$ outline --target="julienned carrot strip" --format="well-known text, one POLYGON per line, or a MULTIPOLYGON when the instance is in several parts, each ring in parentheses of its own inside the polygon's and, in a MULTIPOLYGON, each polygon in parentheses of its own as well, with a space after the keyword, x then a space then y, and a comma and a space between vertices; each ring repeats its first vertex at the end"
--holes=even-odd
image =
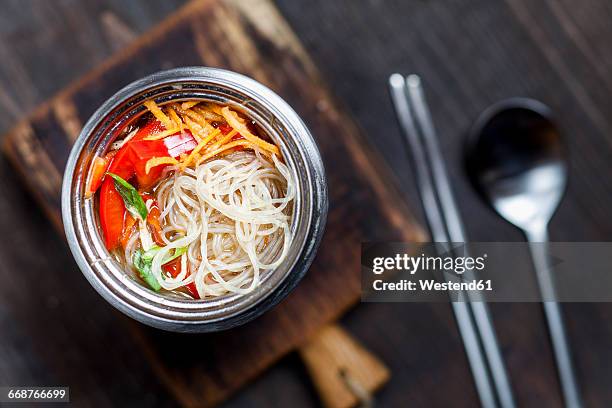
POLYGON ((204 155, 198 160, 197 164, 199 164, 229 149, 240 146, 247 146, 253 148, 257 148, 250 141, 246 140, 238 140, 228 143, 221 147, 204 155))
POLYGON ((172 128, 158 133, 154 133, 149 136, 145 137, 143 140, 147 141, 156 140, 162 139, 168 136, 172 135, 181 131, 181 129, 179 128, 172 128))
POLYGON ((154 101, 150 100, 143 103, 151 113, 166 127, 166 129, 174 127, 173 123, 154 101))
POLYGON ((183 129, 184 125, 182 120, 177 113, 176 110, 171 107, 168 110, 170 117, 170 118, 177 128, 183 129))
POLYGON ((190 109, 191 108, 198 104, 201 101, 186 101, 181 104, 181 108, 184 110, 190 109))
POLYGON ((160 217, 161 213, 159 209, 155 203, 151 208, 148 214, 146 221, 154 241, 159 246, 164 246, 167 244, 163 239, 163 229, 161 225, 159 217, 160 217))
POLYGON ((188 109, 186 110, 180 109, 179 112, 180 113, 188 117, 196 122, 201 124, 206 123, 206 118, 201 114, 192 109, 188 109))
POLYGON ((206 120, 219 122, 225 120, 222 115, 221 115, 210 109, 205 108, 203 107, 197 106, 193 108, 193 110, 201 114, 206 120))
POLYGON ((238 131, 242 137, 264 150, 268 151, 274 154, 280 155, 280 151, 277 146, 274 145, 265 141, 251 133, 247 126, 243 122, 243 120, 239 117, 237 113, 231 110, 227 106, 223 108, 222 107, 221 111, 228 124, 234 129, 238 131))
POLYGON ((207 147, 207 151, 211 150, 210 151, 218 149, 218 148, 223 146, 227 143, 231 141, 234 136, 238 134, 238 133, 234 128, 233 130, 213 144, 208 148, 207 147))
POLYGON ((168 156, 166 157, 154 157, 148 160, 145 165, 145 174, 149 174, 150 170, 154 167, 165 164, 175 165, 179 163, 175 158, 168 156))
MULTIPOLYGON (((193 150, 181 164, 181 168, 183 169, 190 165, 193 160, 199 153, 207 144, 221 133, 218 129, 216 129, 203 139, 193 150)), ((200 162, 200 160, 197 161, 200 162)))

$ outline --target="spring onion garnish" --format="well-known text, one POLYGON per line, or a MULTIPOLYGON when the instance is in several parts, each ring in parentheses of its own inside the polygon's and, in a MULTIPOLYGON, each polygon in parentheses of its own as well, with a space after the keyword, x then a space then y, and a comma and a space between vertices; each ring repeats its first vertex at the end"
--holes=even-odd
POLYGON ((145 252, 139 248, 134 252, 132 261, 134 266, 137 270, 140 277, 154 290, 158 292, 161 288, 160 284, 152 273, 151 269, 152 261, 152 257, 145 258, 145 252))
MULTIPOLYGON (((161 287, 151 270, 153 259, 162 247, 155 246, 147 251, 140 249, 136 250, 133 255, 133 263, 138 271, 140 276, 153 290, 157 291, 161 289, 161 287)), ((173 254, 163 260, 162 265, 169 263, 187 252, 188 247, 175 248, 173 254)))
POLYGON ((136 189, 129 183, 118 175, 108 172, 107 174, 114 179, 114 184, 117 191, 121 196, 127 210, 133 217, 145 220, 148 212, 144 201, 136 189))
POLYGON ((162 265, 166 264, 174 260, 182 255, 187 252, 188 247, 186 246, 184 247, 176 248, 174 251, 173 255, 168 258, 163 260, 162 265))

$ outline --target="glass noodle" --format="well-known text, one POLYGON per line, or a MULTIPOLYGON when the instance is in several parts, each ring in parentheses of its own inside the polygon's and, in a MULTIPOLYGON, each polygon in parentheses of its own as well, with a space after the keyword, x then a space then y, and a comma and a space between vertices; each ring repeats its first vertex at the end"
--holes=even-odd
MULTIPOLYGON (((276 156, 272 156, 272 161, 256 151, 241 151, 218 159, 214 159, 183 171, 176 171, 159 185, 154 194, 161 211, 161 220, 164 226, 162 237, 166 244, 153 258, 152 272, 163 289, 174 290, 194 282, 199 296, 218 296, 229 293, 248 293, 259 285, 261 272, 276 268, 284 258, 290 242, 290 204, 296 194, 289 170, 276 156), (188 247, 187 252, 181 256, 181 273, 174 278, 166 276, 162 270, 162 262, 173 250, 182 247, 188 247)), ((133 251, 138 247, 139 234, 136 230, 125 252, 125 258, 132 268, 133 251)))
MULTIPOLYGON (((133 187, 131 201, 123 195, 125 209, 119 230, 121 237, 109 244, 110 227, 103 226, 108 249, 117 254, 126 267, 152 289, 170 291, 178 295, 201 299, 232 294, 246 294, 258 287, 265 272, 273 270, 283 262, 290 246, 293 203, 296 196, 296 185, 291 172, 284 162, 277 146, 259 136, 255 126, 229 107, 188 101, 181 104, 157 105, 151 101, 146 103, 149 112, 136 128, 126 130, 124 139, 115 142, 108 157, 100 159, 106 174, 133 187), (180 138, 180 151, 174 154, 175 145, 169 145, 170 138, 180 138), (134 170, 118 165, 117 160, 127 160, 134 170), (153 146, 165 146, 162 153, 150 153, 153 146), (114 169, 122 169, 126 177, 114 175, 114 169), (138 208, 147 216, 143 218, 131 206, 138 208), (131 157, 121 151, 132 148, 131 157), (139 207, 140 196, 146 209, 139 207), (142 136, 143 129, 152 129, 142 136), (150 155, 142 159, 144 152, 150 155)), ((102 183, 100 203, 100 217, 104 224, 110 224, 104 206, 113 201, 101 198, 106 191, 102 183)), ((100 176, 106 184, 110 177, 100 176)))

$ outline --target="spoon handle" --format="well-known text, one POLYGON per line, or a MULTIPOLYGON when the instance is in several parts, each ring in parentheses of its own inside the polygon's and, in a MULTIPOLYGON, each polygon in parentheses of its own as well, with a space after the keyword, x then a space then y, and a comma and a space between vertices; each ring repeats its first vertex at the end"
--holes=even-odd
POLYGON ((560 307, 557 300, 554 282, 551 272, 550 258, 548 252, 548 235, 546 227, 542 227, 526 232, 539 286, 543 301, 543 306, 553 348, 563 395, 567 407, 574 408, 583 407, 573 367, 565 329, 560 307))

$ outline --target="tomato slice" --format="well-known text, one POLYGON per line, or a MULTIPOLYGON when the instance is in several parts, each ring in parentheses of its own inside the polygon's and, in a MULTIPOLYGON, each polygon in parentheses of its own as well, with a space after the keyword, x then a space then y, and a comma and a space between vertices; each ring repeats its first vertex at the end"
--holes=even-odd
POLYGON ((100 210, 99 216, 105 240, 105 245, 108 250, 112 250, 118 245, 123 229, 125 214, 125 208, 123 200, 119 194, 115 189, 112 178, 105 178, 100 189, 100 198, 99 202, 100 210))
POLYGON ((129 179, 133 174, 133 167, 131 164, 130 155, 131 157, 131 151, 128 145, 127 145, 118 150, 112 159, 107 169, 107 172, 111 172, 125 179, 129 179))
POLYGON ((154 133, 158 133, 163 131, 166 129, 160 121, 156 119, 152 119, 139 129, 131 140, 132 141, 136 141, 141 140, 150 135, 154 133))
POLYGON ((192 282, 185 286, 185 287, 188 291, 194 298, 195 299, 200 299, 200 297, 198 293, 194 282, 192 282))
MULTIPOLYGON (((155 166, 147 175, 145 170, 146 162, 154 157, 165 157, 170 156, 177 158, 182 154, 186 154, 190 152, 197 146, 197 142, 190 133, 186 131, 157 140, 144 140, 145 136, 165 130, 163 126, 158 120, 152 120, 138 131, 113 157, 107 170, 129 181, 135 176, 139 189, 144 190, 148 189, 158 182, 166 165, 155 166)), ((124 225, 125 209, 122 198, 115 190, 113 181, 106 178, 102 184, 100 195, 100 219, 107 249, 112 250, 119 244, 124 225)))
MULTIPOLYGON (((168 273, 174 278, 181 272, 181 263, 180 257, 162 266, 163 270, 168 273)), ((190 294, 196 299, 200 298, 196 288, 194 282, 193 282, 185 286, 185 287, 190 294)))
MULTIPOLYGON (((117 247, 120 241, 124 226, 125 212, 125 208, 123 200, 115 188, 112 178, 105 177, 100 190, 99 213, 101 226, 104 234, 106 248, 110 251, 117 247)), ((127 143, 113 157, 107 171, 116 174, 125 179, 130 179, 133 174, 133 167, 130 159, 131 151, 127 143)))
POLYGON ((154 168, 147 175, 145 171, 146 162, 152 158, 157 157, 166 157, 170 156, 177 158, 182 154, 190 153, 198 144, 189 131, 179 133, 157 140, 143 140, 147 135, 165 130, 159 121, 156 120, 151 122, 139 130, 130 141, 127 142, 117 153, 109 166, 108 171, 114 173, 127 180, 136 175, 138 183, 138 187, 142 190, 148 188, 157 181, 161 175, 161 171, 165 165, 161 165, 154 168))
POLYGON ((135 141, 129 144, 131 155, 131 168, 136 177, 139 189, 146 190, 151 187, 160 179, 164 166, 159 166, 152 168, 148 174, 145 171, 146 162, 153 157, 164 157, 168 156, 168 150, 162 140, 157 140, 149 141, 141 140, 139 141, 135 141))

